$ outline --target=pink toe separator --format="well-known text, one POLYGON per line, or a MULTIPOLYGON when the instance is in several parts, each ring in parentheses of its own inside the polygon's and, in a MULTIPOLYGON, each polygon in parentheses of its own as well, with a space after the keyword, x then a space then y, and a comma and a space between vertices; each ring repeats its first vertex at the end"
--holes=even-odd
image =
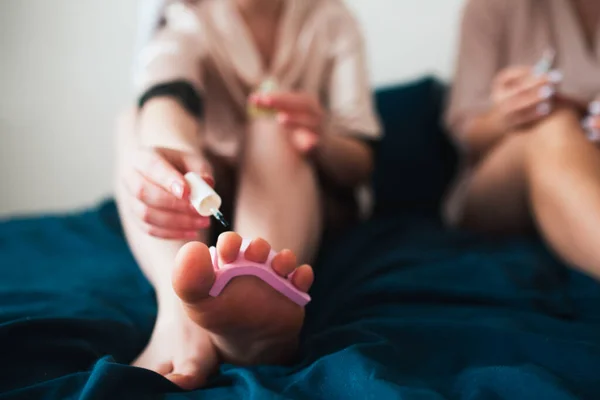
POLYGON ((244 240, 237 260, 232 263, 219 267, 218 262, 218 258, 215 247, 211 247, 210 250, 216 277, 215 282, 209 293, 210 296, 217 297, 224 289, 231 279, 238 276, 246 276, 250 275, 259 278, 292 301, 301 306, 305 306, 311 299, 308 294, 300 291, 294 287, 290 280, 279 276, 271 267, 271 261, 275 257, 276 253, 272 250, 266 263, 262 264, 245 260, 243 254, 251 241, 244 240))

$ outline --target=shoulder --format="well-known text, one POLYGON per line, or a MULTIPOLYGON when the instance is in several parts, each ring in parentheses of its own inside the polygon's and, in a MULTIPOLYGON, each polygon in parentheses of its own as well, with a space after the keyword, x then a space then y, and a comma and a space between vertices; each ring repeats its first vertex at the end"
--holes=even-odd
POLYGON ((171 30, 189 34, 200 33, 202 24, 201 21, 201 15, 205 10, 210 1, 206 2, 202 1, 194 1, 190 0, 186 1, 181 0, 179 1, 173 1, 165 7, 164 14, 163 16, 165 25, 171 30))
POLYGON ((317 25, 317 30, 322 33, 321 37, 327 38, 331 45, 340 44, 351 42, 357 43, 362 43, 363 39, 363 35, 360 21, 349 7, 341 0, 312 0, 315 6, 311 10, 313 22, 317 25))
POLYGON ((497 19, 503 17, 508 6, 508 4, 513 2, 510 0, 467 0, 463 7, 463 22, 466 23, 472 20, 490 19, 491 18, 497 19))
POLYGON ((360 24, 354 12, 341 0, 312 0, 315 7, 312 8, 312 13, 323 22, 324 22, 338 26, 345 26, 355 28, 353 29, 359 28, 360 24))
POLYGON ((516 14, 520 13, 529 8, 536 7, 540 0, 467 0, 463 7, 463 22, 474 20, 492 21, 490 20, 500 21, 507 20, 516 14))

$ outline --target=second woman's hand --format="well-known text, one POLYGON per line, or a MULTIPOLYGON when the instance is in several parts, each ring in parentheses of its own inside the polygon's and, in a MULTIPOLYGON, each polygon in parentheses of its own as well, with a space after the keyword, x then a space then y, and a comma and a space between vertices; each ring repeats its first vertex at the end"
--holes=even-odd
POLYGON ((492 114, 498 131, 505 132, 511 132, 535 122, 550 114, 553 108, 553 100, 556 93, 556 86, 562 79, 560 72, 555 71, 536 77, 531 67, 510 67, 500 72, 494 81, 492 89, 492 114))
POLYGON ((276 112, 278 122, 291 130, 292 137, 292 141, 297 150, 304 154, 312 153, 319 145, 322 138, 324 127, 325 114, 319 101, 316 97, 305 93, 293 92, 272 92, 274 93, 257 94, 250 96, 250 102, 259 107, 271 109, 276 112))
POLYGON ((587 117, 583 120, 583 129, 585 130, 586 134, 590 140, 596 143, 600 143, 600 100, 596 100, 591 102, 588 108, 588 113, 587 117))

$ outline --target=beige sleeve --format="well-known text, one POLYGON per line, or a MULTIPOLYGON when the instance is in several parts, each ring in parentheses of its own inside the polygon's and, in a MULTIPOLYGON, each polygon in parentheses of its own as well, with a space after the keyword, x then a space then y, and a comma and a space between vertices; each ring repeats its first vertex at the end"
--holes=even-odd
MULTIPOLYGON (((197 14, 197 8, 184 2, 175 2, 167 7, 164 12, 163 23, 157 30, 154 36, 141 52, 136 73, 136 91, 138 98, 155 86, 181 81, 191 84, 200 96, 203 92, 202 62, 203 56, 202 34, 200 28, 200 20, 197 14)), ((197 149, 199 140, 197 131, 192 132, 181 129, 172 129, 171 125, 176 124, 186 116, 169 115, 164 118, 166 124, 150 129, 143 129, 140 135, 140 141, 144 146, 166 148, 189 152, 197 149)))
POLYGON ((468 0, 464 9, 460 37, 460 43, 456 69, 446 116, 446 122, 450 131, 460 143, 461 138, 472 115, 486 111, 490 105, 491 88, 494 77, 501 68, 501 58, 503 51, 503 27, 507 22, 505 18, 505 0, 468 0))
POLYGON ((368 139, 379 139, 381 135, 381 127, 374 104, 373 93, 370 83, 366 57, 364 39, 358 22, 349 11, 345 11, 343 16, 336 21, 340 25, 334 38, 333 49, 333 61, 329 86, 329 107, 331 128, 333 132, 368 139))

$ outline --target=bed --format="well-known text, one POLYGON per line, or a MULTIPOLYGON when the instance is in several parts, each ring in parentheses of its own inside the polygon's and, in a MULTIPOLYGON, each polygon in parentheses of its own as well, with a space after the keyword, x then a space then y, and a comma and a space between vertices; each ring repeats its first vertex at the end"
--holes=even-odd
POLYGON ((297 360, 291 366, 262 366, 246 368, 224 365, 203 391, 183 392, 155 373, 127 366, 148 341, 157 308, 152 288, 137 268, 123 238, 114 202, 109 200, 92 209, 70 214, 14 219, 0 222, 0 399, 413 399, 600 399, 600 286, 586 277, 563 266, 535 236, 498 240, 445 229, 438 218, 440 201, 456 168, 456 152, 445 139, 439 121, 445 90, 435 79, 425 78, 414 83, 378 90, 377 101, 388 135, 379 148, 375 178, 376 207, 372 218, 324 247, 316 268, 317 275, 297 360))

